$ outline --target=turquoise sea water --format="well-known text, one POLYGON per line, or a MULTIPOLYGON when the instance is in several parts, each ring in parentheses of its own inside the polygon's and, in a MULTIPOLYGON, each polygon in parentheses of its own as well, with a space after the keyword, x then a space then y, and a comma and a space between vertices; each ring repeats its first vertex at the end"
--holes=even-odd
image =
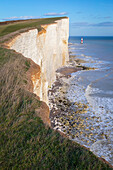
MULTIPOLYGON (((82 115, 81 113, 81 118, 84 116, 88 117, 89 115, 89 119, 94 117, 97 119, 93 120, 88 120, 87 122, 87 126, 93 125, 94 130, 89 132, 93 133, 94 141, 92 142, 91 137, 87 139, 89 143, 81 142, 81 139, 77 138, 73 139, 76 141, 88 147, 96 154, 104 158, 110 162, 112 165, 113 163, 113 37, 83 37, 84 41, 83 45, 80 43, 81 37, 70 37, 69 40, 69 51, 71 55, 76 56, 75 58, 82 59, 86 62, 81 64, 90 67, 96 68, 96 70, 80 71, 72 74, 72 78, 70 79, 70 83, 66 97, 72 102, 84 103, 88 105, 89 109, 87 113, 86 113, 82 115)), ((82 136, 81 134, 81 138, 84 139, 82 136)))

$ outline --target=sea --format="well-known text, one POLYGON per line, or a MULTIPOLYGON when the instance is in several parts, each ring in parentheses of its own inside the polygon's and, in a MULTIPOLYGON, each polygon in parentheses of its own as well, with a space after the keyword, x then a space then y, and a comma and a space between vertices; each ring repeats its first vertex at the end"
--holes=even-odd
MULTIPOLYGON (((79 71, 71 74, 72 77, 70 78, 69 85, 66 96, 69 101, 79 103, 79 105, 84 104, 88 106, 86 113, 81 114, 81 118, 87 118, 86 124, 87 128, 83 131, 86 135, 86 138, 82 137, 82 142, 79 138, 72 139, 83 145, 90 148, 90 150, 96 154, 96 155, 105 159, 113 165, 113 37, 103 37, 105 36, 97 37, 83 37, 83 42, 85 43, 81 44, 81 37, 75 37, 73 36, 69 38, 69 51, 70 55, 76 58, 85 61, 80 64, 93 69, 79 71), (84 140, 87 138, 87 141, 84 140)), ((82 136, 82 132, 81 135, 82 136)))
POLYGON ((63 76, 61 75, 57 82, 58 86, 53 85, 53 94, 51 91, 49 96, 50 102, 50 116, 52 127, 63 133, 67 136, 72 140, 87 148, 91 151, 96 155, 104 159, 113 165, 113 37, 83 37, 83 44, 81 44, 81 37, 69 37, 69 53, 70 59, 66 67, 74 67, 78 66, 78 71, 71 73, 67 76, 63 76), (80 70, 81 66, 88 69, 80 70))

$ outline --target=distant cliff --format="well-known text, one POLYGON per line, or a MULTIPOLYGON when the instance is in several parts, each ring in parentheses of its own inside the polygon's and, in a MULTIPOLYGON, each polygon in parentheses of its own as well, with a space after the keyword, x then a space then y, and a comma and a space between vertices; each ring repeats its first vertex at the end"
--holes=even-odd
POLYGON ((65 65, 69 58, 68 53, 68 47, 69 27, 69 19, 67 18, 63 18, 63 19, 55 21, 55 23, 46 25, 41 25, 42 29, 39 33, 37 29, 32 29, 17 36, 7 44, 10 49, 14 49, 15 51, 20 53, 25 57, 32 59, 34 62, 40 66, 40 71, 38 70, 33 73, 32 72, 31 78, 33 85, 33 92, 39 96, 41 100, 46 101, 44 102, 48 103, 48 97, 47 95, 48 87, 50 87, 55 80, 55 71, 61 66, 65 65))

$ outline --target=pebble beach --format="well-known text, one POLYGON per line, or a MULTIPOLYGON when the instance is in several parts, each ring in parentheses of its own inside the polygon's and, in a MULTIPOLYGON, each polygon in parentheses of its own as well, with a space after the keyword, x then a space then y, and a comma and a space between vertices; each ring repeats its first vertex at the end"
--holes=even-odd
MULTIPOLYGON (((85 61, 83 57, 83 55, 80 59, 77 55, 73 54, 73 43, 69 43, 69 50, 70 58, 69 62, 66 67, 60 68, 56 71, 56 81, 53 85, 49 90, 48 95, 49 93, 49 100, 50 114, 51 124, 54 129, 59 131, 66 135, 67 137, 76 142, 86 147, 91 150, 94 154, 106 160, 112 165, 113 165, 113 143, 112 136, 113 136, 112 132, 113 128, 112 119, 112 117, 110 121, 110 116, 107 112, 105 117, 104 115, 104 119, 100 114, 97 114, 91 106, 86 95, 87 95, 87 88, 81 84, 79 79, 82 77, 78 76, 82 73, 83 74, 89 72, 93 72, 94 70, 98 70, 98 68, 93 64, 93 60, 90 60, 90 65, 88 59, 87 61, 88 55, 85 61)), ((99 109, 104 110, 104 107, 99 109)), ((91 58, 90 55, 89 58, 91 58)))

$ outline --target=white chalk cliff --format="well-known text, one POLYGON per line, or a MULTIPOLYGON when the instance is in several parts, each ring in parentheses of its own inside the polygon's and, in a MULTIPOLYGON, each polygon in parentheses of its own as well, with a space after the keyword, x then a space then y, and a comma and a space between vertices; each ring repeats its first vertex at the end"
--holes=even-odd
POLYGON ((52 24, 46 25, 42 25, 43 29, 39 33, 37 29, 33 29, 26 32, 22 33, 14 38, 8 45, 10 49, 14 49, 17 52, 21 53, 24 57, 32 59, 34 62, 40 66, 41 73, 40 74, 40 78, 35 75, 32 75, 31 78, 33 83, 34 89, 33 87, 33 92, 39 96, 41 100, 46 101, 44 102, 48 103, 48 98, 47 94, 48 90, 48 86, 49 88, 55 80, 55 71, 61 66, 65 65, 69 58, 68 53, 68 47, 69 27, 69 20, 68 18, 64 18, 60 20, 59 20, 52 24))

